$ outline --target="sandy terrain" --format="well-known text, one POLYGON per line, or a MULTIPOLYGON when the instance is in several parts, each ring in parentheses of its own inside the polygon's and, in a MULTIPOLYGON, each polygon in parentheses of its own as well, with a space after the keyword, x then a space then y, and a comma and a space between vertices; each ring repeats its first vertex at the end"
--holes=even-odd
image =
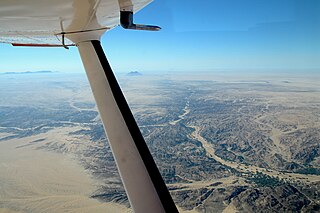
POLYGON ((117 204, 109 203, 102 203, 94 199, 90 199, 90 195, 95 189, 95 184, 93 180, 76 161, 71 158, 70 156, 46 151, 27 146, 16 148, 19 146, 26 144, 28 140, 36 140, 40 136, 11 140, 0 143, 0 212, 128 212, 128 209, 117 204))
POLYGON ((232 203, 230 203, 223 211, 222 213, 234 213, 238 212, 232 203))
MULTIPOLYGON (((67 131, 65 127, 52 129, 45 134, 0 142, 0 213, 7 212, 131 212, 127 207, 112 203, 103 203, 89 197, 99 184, 82 168, 72 155, 61 154, 37 149, 37 145, 25 146, 29 142, 44 138, 48 142, 64 144, 70 142, 76 142, 67 146, 68 151, 80 149, 87 144, 84 137, 79 137, 78 141, 74 141, 74 137, 65 133, 83 129, 84 127, 67 131)), ((308 118, 314 115, 310 112, 297 117, 294 110, 307 106, 315 108, 319 107, 319 98, 320 90, 315 88, 319 88, 319 78, 308 79, 309 84, 307 86, 304 79, 283 77, 279 78, 265 77, 263 81, 257 81, 256 77, 242 76, 243 80, 237 76, 213 75, 209 78, 202 75, 194 76, 184 76, 172 77, 173 80, 211 80, 223 83, 241 84, 246 83, 269 85, 268 81, 275 85, 294 88, 289 95, 287 91, 262 91, 267 101, 266 108, 280 104, 295 109, 284 114, 265 115, 256 119, 257 123, 271 130, 271 138, 275 143, 276 147, 275 151, 284 154, 285 148, 279 141, 280 131, 275 127, 262 124, 263 119, 275 120, 280 118, 289 124, 299 123, 298 129, 303 127, 304 122, 313 127, 320 124, 318 119, 316 123, 308 123, 316 120, 308 118)), ((13 94, 22 91, 20 95, 2 95, 3 105, 16 106, 22 103, 33 106, 34 104, 46 107, 65 101, 78 112, 95 110, 95 108, 80 107, 76 102, 94 102, 86 81, 83 87, 66 87, 55 83, 50 92, 36 88, 28 93, 31 98, 26 99, 26 89, 15 89, 13 94), (52 100, 53 103, 48 104, 48 100, 52 100)), ((135 113, 145 113, 145 108, 139 103, 150 104, 149 112, 160 117, 167 112, 156 103, 162 103, 172 96, 170 90, 164 90, 153 82, 160 79, 144 77, 143 79, 135 78, 129 78, 122 81, 124 85, 124 92, 135 113), (138 95, 142 91, 147 91, 142 95, 138 95)), ((288 180, 297 179, 311 183, 320 181, 319 176, 287 173, 279 173, 278 171, 240 164, 225 160, 216 155, 214 147, 206 139, 201 136, 201 125, 189 124, 194 130, 189 137, 202 143, 208 155, 217 161, 241 172, 249 173, 261 172, 270 176, 288 180)), ((226 187, 232 185, 246 185, 243 179, 232 176, 224 179, 205 181, 196 181, 192 183, 178 184, 178 186, 194 189, 206 187, 216 181, 222 183, 217 187, 226 187)), ((233 91, 232 96, 226 98, 224 93, 213 93, 211 98, 236 100, 238 98, 257 95, 257 91, 248 89, 244 91, 233 91)), ((177 119, 167 123, 147 126, 156 126, 175 125, 185 119, 190 112, 189 104, 185 105, 177 119)), ((225 208, 224 212, 237 212, 232 203, 225 208)), ((0 133, 0 139, 11 135, 8 133, 0 133)), ((184 212, 194 213, 198 211, 192 210, 184 212)), ((76 123, 80 126, 84 123, 76 123)))

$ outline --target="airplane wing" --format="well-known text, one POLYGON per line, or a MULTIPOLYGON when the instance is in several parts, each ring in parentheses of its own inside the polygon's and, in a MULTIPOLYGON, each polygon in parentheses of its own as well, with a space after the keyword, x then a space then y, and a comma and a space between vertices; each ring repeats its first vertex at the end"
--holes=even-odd
POLYGON ((138 25, 133 23, 133 14, 148 4, 151 0, 23 0, 0 0, 0 42, 12 44, 16 46, 63 46, 76 45, 79 50, 99 112, 123 183, 131 205, 135 212, 154 212, 178 212, 174 203, 145 142, 109 64, 100 43, 100 39, 102 34, 120 24, 126 29, 147 30, 159 30, 159 27, 147 25, 138 25))
MULTIPOLYGON (((131 9, 135 13, 151 2, 151 0, 126 0, 122 1, 114 0, 54 0, 5 0, 0 0, 0 43, 21 44, 39 46, 58 46, 62 45, 62 38, 63 34, 73 33, 74 34, 93 31, 102 33, 119 25, 120 21, 120 7, 127 9, 131 9)), ((70 39, 66 38, 64 42, 66 46, 75 44, 70 39)))

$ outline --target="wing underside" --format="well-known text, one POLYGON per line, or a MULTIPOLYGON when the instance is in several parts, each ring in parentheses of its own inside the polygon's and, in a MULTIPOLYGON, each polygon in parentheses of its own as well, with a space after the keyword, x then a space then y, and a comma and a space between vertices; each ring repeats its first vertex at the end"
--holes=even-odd
MULTIPOLYGON (((97 31, 105 32, 119 25, 120 13, 120 4, 126 5, 128 1, 108 0, 40 0, 2 0, 0 3, 0 43, 8 43, 25 46, 59 46, 63 44, 68 45, 73 45, 73 42, 63 36, 70 33, 75 34, 84 32, 97 31)), ((131 0, 133 11, 137 12, 151 2, 151 0, 131 0)))

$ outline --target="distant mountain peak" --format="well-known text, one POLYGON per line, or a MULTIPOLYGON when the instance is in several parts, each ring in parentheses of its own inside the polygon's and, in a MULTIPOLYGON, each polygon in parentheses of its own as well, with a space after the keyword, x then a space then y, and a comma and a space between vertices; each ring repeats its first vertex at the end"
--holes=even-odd
POLYGON ((39 71, 32 71, 16 72, 8 72, 0 73, 1 74, 10 74, 8 75, 13 74, 43 74, 50 73, 54 73, 54 71, 46 70, 43 70, 39 71))
POLYGON ((137 71, 132 71, 126 74, 129 76, 140 76, 143 74, 137 71))

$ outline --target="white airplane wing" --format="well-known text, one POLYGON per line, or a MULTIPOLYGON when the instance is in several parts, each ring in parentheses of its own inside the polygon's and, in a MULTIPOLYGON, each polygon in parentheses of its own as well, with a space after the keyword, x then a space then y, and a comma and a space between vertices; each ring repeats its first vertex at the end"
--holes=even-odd
POLYGON ((100 37, 106 31, 120 24, 126 29, 147 30, 159 30, 159 27, 147 25, 138 25, 133 23, 133 14, 148 4, 151 0, 0 0, 0 43, 10 43, 17 46, 61 46, 76 45, 79 50, 97 105, 102 121, 114 155, 119 172, 131 205, 135 212, 154 212, 178 212, 176 207, 162 178, 151 155, 114 75, 100 44, 100 37))
MULTIPOLYGON (((122 1, 114 0, 53 0, 0 0, 0 42, 4 43, 32 45, 39 46, 62 45, 62 33, 76 33, 88 31, 99 31, 102 33, 119 25, 120 21, 120 4, 122 8, 132 8, 134 13, 141 9, 151 2, 151 0, 126 0, 122 1)), ((66 37, 65 44, 68 45, 75 44, 66 37)))

